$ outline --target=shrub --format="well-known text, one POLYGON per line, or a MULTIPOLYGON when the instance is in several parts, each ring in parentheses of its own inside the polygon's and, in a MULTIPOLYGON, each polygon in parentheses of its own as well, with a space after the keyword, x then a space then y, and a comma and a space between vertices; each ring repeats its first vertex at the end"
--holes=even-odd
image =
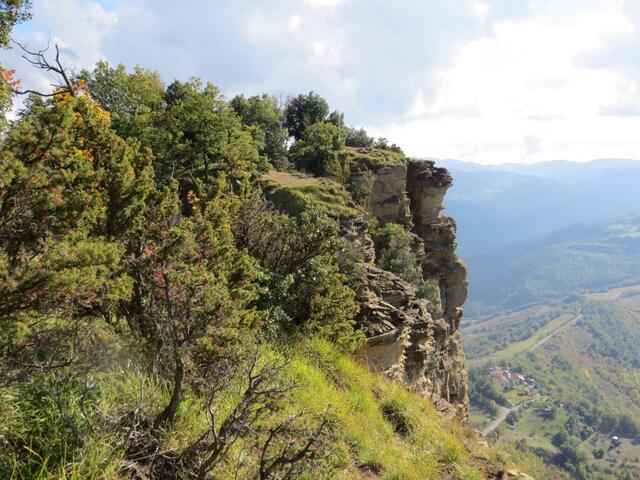
POLYGON ((404 280, 415 285, 418 297, 431 301, 432 306, 438 305, 438 286, 436 280, 424 278, 418 258, 415 252, 417 237, 398 224, 388 223, 383 225, 372 228, 371 233, 375 243, 376 249, 377 264, 382 268, 396 274, 404 280))

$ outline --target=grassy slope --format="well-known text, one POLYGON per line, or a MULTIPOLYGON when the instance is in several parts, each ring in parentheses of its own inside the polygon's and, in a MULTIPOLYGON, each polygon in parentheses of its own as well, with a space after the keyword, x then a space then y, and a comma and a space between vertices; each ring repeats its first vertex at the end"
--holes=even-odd
MULTIPOLYGON (((272 359, 290 358, 281 380, 299 385, 283 405, 277 416, 282 418, 303 411, 310 424, 322 415, 328 415, 334 425, 324 448, 326 456, 313 478, 372 479, 482 479, 506 465, 507 457, 499 452, 488 450, 480 445, 471 430, 454 420, 447 420, 438 415, 429 401, 378 375, 369 373, 349 356, 340 353, 326 342, 312 340, 299 347, 263 347, 262 357, 272 359), (390 411, 408 427, 408 432, 397 430, 398 421, 391 418, 390 411)), ((92 377, 93 388, 85 405, 94 433, 86 435, 84 444, 73 453, 67 448, 60 449, 58 444, 65 427, 58 409, 41 395, 43 385, 21 391, 0 389, 3 422, 0 426, 0 467, 8 478, 24 479, 101 478, 128 478, 119 472, 125 453, 118 447, 121 439, 107 431, 109 423, 142 404, 141 415, 147 415, 166 402, 168 392, 129 364, 125 367, 114 367, 92 377), (23 448, 17 456, 4 442, 23 442, 23 448), (63 468, 50 469, 49 464, 64 464, 63 468)), ((191 395, 182 403, 175 425, 167 432, 159 447, 163 450, 181 451, 189 442, 198 436, 206 424, 201 399, 191 395)), ((227 462, 216 470, 216 479, 234 478, 238 457, 243 456, 241 478, 256 466, 257 452, 251 445, 238 442, 227 457, 227 462)), ((234 396, 226 393, 213 405, 221 419, 229 410, 234 396)), ((68 417, 73 412, 72 401, 62 409, 68 417)))
POLYGON ((535 346, 538 342, 543 340, 549 336, 556 334, 576 317, 574 313, 562 313, 546 323, 532 335, 524 340, 512 343, 505 348, 491 353, 485 356, 470 359, 470 364, 477 364, 489 362, 498 362, 503 360, 508 361, 519 355, 526 353, 535 346))
POLYGON ((404 154, 392 151, 372 148, 363 148, 345 147, 346 156, 353 168, 366 168, 375 171, 387 165, 402 163, 406 158, 404 154))
POLYGON ((327 215, 336 218, 354 217, 358 212, 343 186, 329 179, 308 176, 298 172, 284 172, 272 171, 263 175, 261 179, 262 188, 268 198, 289 214, 296 214, 303 210, 310 202, 316 203, 327 215))

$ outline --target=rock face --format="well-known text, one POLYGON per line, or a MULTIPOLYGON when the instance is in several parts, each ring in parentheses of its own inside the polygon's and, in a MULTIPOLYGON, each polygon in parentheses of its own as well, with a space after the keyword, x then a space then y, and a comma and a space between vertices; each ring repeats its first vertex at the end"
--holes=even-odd
POLYGON ((417 247, 424 277, 437 281, 438 293, 433 305, 416 296, 415 288, 395 275, 376 267, 373 262, 375 254, 365 218, 351 220, 343 226, 343 234, 366 253, 363 280, 358 292, 361 309, 357 321, 368 339, 358 354, 372 369, 380 372, 433 400, 438 409, 466 420, 468 416, 467 376, 460 334, 458 330, 467 293, 466 267, 456 254, 456 226, 454 220, 441 215, 444 195, 453 182, 447 170, 435 167, 434 162, 409 160, 402 164, 385 166, 375 172, 369 200, 371 211, 380 221, 401 223, 418 237, 417 247))

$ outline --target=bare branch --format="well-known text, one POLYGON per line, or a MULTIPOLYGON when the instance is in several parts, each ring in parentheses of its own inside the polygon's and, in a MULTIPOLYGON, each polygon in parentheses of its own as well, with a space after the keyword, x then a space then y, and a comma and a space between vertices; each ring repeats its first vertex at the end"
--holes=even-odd
POLYGON ((52 97, 64 94, 68 94, 72 96, 76 96, 76 92, 64 66, 60 58, 60 51, 57 43, 55 46, 55 57, 52 62, 48 60, 46 55, 50 46, 48 41, 46 48, 34 51, 30 50, 24 45, 13 39, 10 40, 21 49, 23 53, 22 58, 37 68, 46 72, 51 73, 58 77, 59 83, 52 85, 54 92, 50 93, 45 93, 30 89, 25 90, 15 89, 12 91, 17 95, 34 94, 43 97, 52 97))

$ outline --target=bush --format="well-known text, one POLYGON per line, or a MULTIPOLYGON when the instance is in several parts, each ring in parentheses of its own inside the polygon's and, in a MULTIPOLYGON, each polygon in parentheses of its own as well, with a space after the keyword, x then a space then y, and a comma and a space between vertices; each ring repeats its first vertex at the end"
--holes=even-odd
POLYGON ((367 132, 363 128, 357 129, 353 128, 349 128, 346 138, 345 143, 346 146, 360 148, 368 148, 372 147, 374 143, 374 139, 368 136, 367 132))
POLYGON ((377 263, 381 268, 390 271, 416 287, 417 295, 429 301, 434 306, 438 304, 438 286, 436 280, 423 278, 423 274, 414 248, 418 238, 399 224, 388 223, 383 225, 372 228, 371 233, 375 243, 377 263))
POLYGON ((305 132, 301 139, 296 142, 291 150, 291 156, 297 168, 316 175, 336 176, 336 179, 344 183, 348 177, 348 164, 345 157, 339 155, 344 146, 341 138, 339 129, 334 124, 320 122, 310 126, 305 132))
POLYGON ((247 250, 265 269, 263 292, 257 304, 259 308, 267 312, 269 320, 280 319, 280 324, 271 326, 283 333, 316 334, 333 340, 342 347, 348 350, 354 349, 362 340, 362 333, 355 330, 354 316, 357 312, 354 292, 347 284, 348 277, 341 272, 336 259, 336 254, 342 244, 337 235, 337 223, 312 205, 294 218, 273 210, 264 200, 254 197, 245 203, 238 214, 234 228, 238 246, 247 250))

